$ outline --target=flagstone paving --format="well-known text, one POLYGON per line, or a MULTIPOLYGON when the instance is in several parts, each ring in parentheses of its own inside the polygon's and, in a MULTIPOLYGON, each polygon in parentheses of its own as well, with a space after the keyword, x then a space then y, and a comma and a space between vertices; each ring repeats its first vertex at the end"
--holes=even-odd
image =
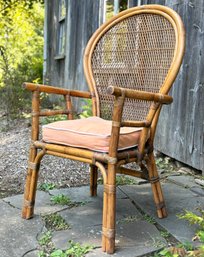
MULTIPOLYGON (((53 213, 58 213, 70 225, 69 229, 58 231, 53 231, 51 240, 56 249, 67 249, 69 240, 80 243, 93 245, 94 249, 85 256, 91 257, 109 256, 101 251, 101 238, 103 190, 102 186, 98 186, 98 197, 89 197, 89 186, 82 187, 53 190, 46 192, 38 191, 36 200, 35 215, 33 219, 25 220, 21 219, 22 195, 18 195, 0 200, 0 257, 34 257, 38 256, 39 246, 39 238, 46 229, 43 216, 53 213), (68 196, 75 205, 70 208, 69 206, 53 205, 49 197, 63 194, 68 196)), ((174 238, 183 243, 192 239, 196 230, 195 226, 189 226, 187 222, 178 218, 178 214, 181 214, 185 209, 196 212, 198 207, 204 208, 204 188, 195 183, 191 176, 172 176, 163 183, 164 192, 168 213, 168 217, 164 219, 158 219, 156 215, 155 208, 152 199, 150 184, 130 185, 118 186, 117 191, 116 242, 116 253, 112 256, 123 257, 154 256, 154 252, 168 245, 168 243, 161 233, 160 229, 166 229, 174 238)))

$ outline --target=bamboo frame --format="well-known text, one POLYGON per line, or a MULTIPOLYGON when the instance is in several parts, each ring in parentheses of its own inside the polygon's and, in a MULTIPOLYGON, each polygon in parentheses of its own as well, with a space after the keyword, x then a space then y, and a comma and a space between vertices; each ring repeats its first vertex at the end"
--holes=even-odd
POLYGON ((147 92, 139 90, 127 89, 121 88, 119 87, 109 86, 106 93, 117 96, 121 96, 123 91, 124 91, 125 97, 130 98, 141 100, 152 101, 161 103, 165 104, 169 104, 173 102, 173 98, 171 96, 159 93, 155 93, 147 92))
POLYGON ((35 92, 35 91, 48 93, 51 94, 57 94, 66 96, 67 95, 77 97, 88 98, 92 98, 92 94, 89 92, 74 90, 69 90, 58 87, 56 87, 45 85, 30 83, 25 82, 24 84, 23 82, 23 88, 24 88, 31 91, 35 92))
MULTIPOLYGON (((167 7, 156 5, 149 5, 132 8, 120 13, 101 26, 94 34, 87 45, 84 56, 84 71, 89 87, 90 92, 85 92, 44 85, 38 85, 31 83, 24 83, 23 87, 33 92, 32 103, 32 128, 28 170, 24 198, 24 205, 22 213, 22 217, 28 219, 33 216, 36 189, 38 174, 42 157, 47 154, 84 162, 90 164, 90 192, 91 196, 97 196, 97 176, 98 170, 102 173, 104 185, 103 204, 102 250, 108 253, 114 253, 115 249, 115 230, 116 192, 116 173, 129 175, 142 178, 149 181, 151 184, 154 200, 159 218, 163 218, 167 216, 165 205, 158 174, 155 163, 153 152, 153 142, 160 111, 163 104, 170 104, 173 100, 171 96, 167 95, 176 77, 183 58, 185 43, 184 44, 185 34, 183 24, 179 16, 174 11, 167 7), (112 129, 110 142, 109 153, 100 153, 89 150, 54 144, 43 143, 39 139, 39 120, 40 116, 45 116, 61 114, 66 114, 68 119, 73 120, 72 97, 80 97, 92 99, 94 116, 100 116, 100 97, 96 87, 92 65, 92 56, 95 48, 100 39, 114 26, 129 17, 137 16, 143 14, 154 14, 164 17, 173 27, 175 34, 175 48, 173 58, 165 80, 162 85, 158 93, 132 89, 122 88, 118 85, 109 86, 106 93, 114 96, 114 104, 112 120, 112 129), (151 101, 152 103, 144 120, 122 120, 123 106, 126 98, 135 99, 145 101, 151 101), (120 131, 121 126, 142 127, 139 143, 137 147, 120 152, 117 151, 120 131), (65 110, 40 110, 40 92, 45 92, 51 94, 59 94, 65 97, 65 110), (141 172, 121 166, 132 162, 137 162, 141 168, 141 172), (146 165, 142 162, 146 160, 146 165)), ((141 68, 141 70, 145 68, 144 64, 141 68)))

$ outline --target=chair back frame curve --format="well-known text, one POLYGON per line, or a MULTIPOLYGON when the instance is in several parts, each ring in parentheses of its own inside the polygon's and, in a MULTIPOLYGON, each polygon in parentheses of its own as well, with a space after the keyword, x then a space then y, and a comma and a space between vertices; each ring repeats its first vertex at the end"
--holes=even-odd
POLYGON ((93 105, 93 115, 100 116, 100 102, 98 93, 96 88, 96 84, 94 79, 92 67, 92 58, 93 52, 98 42, 103 35, 114 26, 123 20, 127 18, 135 15, 148 14, 154 14, 162 16, 168 20, 172 25, 174 29, 175 33, 175 47, 174 56, 172 62, 165 80, 161 86, 160 92, 167 95, 178 73, 182 60, 184 54, 185 44, 185 32, 184 28, 183 23, 180 17, 176 12, 169 8, 165 6, 157 5, 144 5, 137 7, 128 9, 120 13, 112 18, 101 26, 93 35, 89 41, 85 50, 84 57, 84 71, 85 75, 90 91, 92 95, 93 105))

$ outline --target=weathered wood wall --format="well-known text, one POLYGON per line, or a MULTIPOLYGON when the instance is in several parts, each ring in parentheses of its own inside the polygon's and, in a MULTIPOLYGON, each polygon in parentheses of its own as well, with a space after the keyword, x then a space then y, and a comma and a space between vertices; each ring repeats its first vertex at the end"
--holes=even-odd
MULTIPOLYGON (((174 103, 169 106, 164 106, 160 118, 155 143, 156 149, 173 158, 189 165, 204 172, 204 74, 204 0, 141 0, 136 2, 136 0, 129 0, 129 7, 138 4, 162 4, 170 7, 177 11, 183 19, 186 30, 186 52, 182 66, 171 93, 174 99, 174 103)), ((88 89, 83 74, 82 60, 84 49, 89 38, 98 26, 100 17, 99 6, 103 0, 68 0, 67 40, 66 51, 66 58, 61 60, 54 60, 56 49, 56 20, 57 0, 47 0, 47 21, 48 27, 47 31, 46 62, 46 71, 45 78, 47 82, 56 85, 83 90, 88 89)))
POLYGON ((47 3, 46 10, 47 14, 45 30, 46 34, 45 59, 44 80, 46 83, 71 89, 87 90, 87 85, 84 77, 83 68, 83 53, 87 43, 92 34, 99 27, 99 14, 100 0, 67 0, 67 4, 66 33, 66 37, 65 58, 56 59, 57 45, 57 31, 58 23, 57 21, 59 0, 47 0, 46 5, 47 3))
POLYGON ((91 36, 99 26, 99 7, 100 1, 96 0, 69 0, 68 2, 69 10, 68 17, 67 36, 68 40, 67 49, 67 59, 65 65, 66 74, 65 79, 65 87, 73 88, 79 90, 87 90, 87 86, 84 75, 83 70, 83 53, 88 41, 91 36))
POLYGON ((182 67, 172 89, 171 93, 174 99, 173 105, 165 106, 162 111, 159 122, 157 132, 155 143, 155 147, 160 151, 167 155, 180 161, 204 172, 204 0, 143 0, 141 4, 162 4, 170 7, 179 13, 184 23, 186 31, 186 50, 182 67))

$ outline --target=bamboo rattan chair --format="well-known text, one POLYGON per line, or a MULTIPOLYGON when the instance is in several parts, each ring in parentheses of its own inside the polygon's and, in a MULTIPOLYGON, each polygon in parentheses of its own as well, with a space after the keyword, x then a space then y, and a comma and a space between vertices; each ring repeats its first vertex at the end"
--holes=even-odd
POLYGON ((30 152, 24 198, 24 204, 22 214, 23 218, 30 219, 33 215, 38 173, 42 157, 46 154, 77 160, 90 164, 90 189, 92 197, 97 194, 97 171, 100 170, 103 176, 104 189, 103 204, 102 249, 109 253, 113 253, 115 249, 115 225, 116 185, 116 173, 127 174, 148 180, 151 184, 152 190, 157 212, 159 218, 167 217, 167 214, 153 154, 153 142, 157 123, 162 104, 170 104, 173 100, 168 93, 176 77, 182 61, 184 50, 184 40, 185 36, 183 24, 178 14, 169 8, 157 5, 147 5, 129 9, 118 14, 99 28, 91 38, 86 48, 84 58, 84 69, 90 92, 85 92, 70 90, 49 86, 24 83, 24 87, 33 92, 32 105, 32 140, 30 152), (39 140, 39 117, 48 115, 67 114, 69 120, 68 123, 72 122, 72 97, 92 98, 93 107, 93 116, 97 116, 106 120, 111 120, 111 131, 109 139, 109 147, 105 152, 98 149, 91 150, 86 147, 82 147, 67 143, 58 142, 54 139, 47 142, 45 139, 39 140), (46 111, 40 110, 39 97, 40 92, 64 95, 67 110, 54 110, 46 111), (120 142, 122 127, 134 129, 139 133, 133 146, 119 151, 118 146, 120 142), (123 164, 135 162, 141 167, 140 171, 129 168, 123 164))

